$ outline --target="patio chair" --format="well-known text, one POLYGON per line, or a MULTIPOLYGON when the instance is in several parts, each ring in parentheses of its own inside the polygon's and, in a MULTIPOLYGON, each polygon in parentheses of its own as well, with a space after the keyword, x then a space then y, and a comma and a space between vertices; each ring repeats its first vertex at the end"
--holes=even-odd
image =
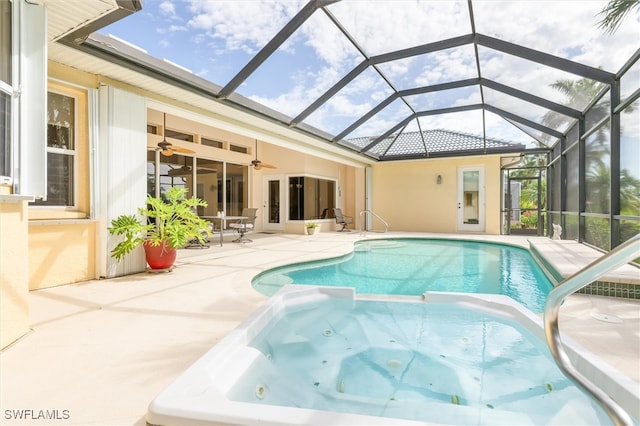
POLYGON ((257 208, 243 208, 241 215, 247 219, 241 219, 236 222, 228 224, 230 225, 228 226, 241 235, 232 242, 239 243, 252 242, 252 240, 248 238, 245 238, 245 234, 253 230, 255 225, 257 208))
POLYGON ((342 228, 338 231, 341 232, 345 231, 350 232, 351 230, 347 228, 347 226, 353 223, 353 218, 349 216, 343 215, 343 214, 340 208, 334 208, 335 219, 337 224, 342 226, 342 228))
POLYGON ((310 219, 326 219, 327 217, 328 212, 328 208, 324 208, 321 214, 317 216, 314 216, 310 219))

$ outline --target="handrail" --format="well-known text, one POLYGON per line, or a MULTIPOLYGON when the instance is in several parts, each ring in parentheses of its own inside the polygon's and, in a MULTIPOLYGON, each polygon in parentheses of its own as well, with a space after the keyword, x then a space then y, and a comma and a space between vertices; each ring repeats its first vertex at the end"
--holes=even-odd
POLYGON ((565 297, 579 290, 614 268, 621 266, 640 256, 640 233, 588 265, 555 287, 548 295, 544 311, 544 324, 546 340, 553 356, 560 369, 582 389, 591 394, 612 419, 616 425, 632 425, 633 421, 628 413, 623 409, 608 395, 576 370, 564 349, 559 333, 558 322, 558 316, 560 305, 565 297))
POLYGON ((369 213, 370 214, 374 216, 379 220, 385 225, 385 229, 383 233, 387 232, 389 227, 388 223, 377 214, 371 210, 366 209, 366 210, 361 211, 359 215, 359 231, 361 235, 363 232, 363 225, 364 221, 362 219, 363 214, 369 213))

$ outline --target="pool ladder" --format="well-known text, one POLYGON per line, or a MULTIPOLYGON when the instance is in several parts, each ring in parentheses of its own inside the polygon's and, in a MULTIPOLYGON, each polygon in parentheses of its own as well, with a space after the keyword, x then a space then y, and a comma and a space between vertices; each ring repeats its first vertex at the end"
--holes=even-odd
POLYGON ((574 367, 565 351, 559 334, 558 321, 559 308, 564 298, 583 288, 607 272, 640 257, 640 233, 593 262, 562 282, 549 293, 544 310, 544 325, 546 340, 556 363, 564 373, 582 389, 591 394, 612 419, 615 425, 634 425, 633 421, 629 414, 608 395, 584 376, 574 367))
POLYGON ((369 214, 377 219, 384 224, 385 228, 384 231, 375 231, 385 233, 387 232, 389 227, 388 223, 377 214, 371 210, 367 210, 360 211, 359 218, 359 231, 361 235, 365 232, 368 231, 364 225, 365 221, 363 221, 363 215, 369 214))

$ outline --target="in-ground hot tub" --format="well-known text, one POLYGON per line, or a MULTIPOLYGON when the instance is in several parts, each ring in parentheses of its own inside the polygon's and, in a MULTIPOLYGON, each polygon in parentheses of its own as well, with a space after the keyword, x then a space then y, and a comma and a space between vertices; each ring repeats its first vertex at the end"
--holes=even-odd
MULTIPOLYGON (((281 425, 292 424, 448 424, 607 424, 611 421, 601 408, 559 371, 546 348, 541 319, 506 296, 447 293, 426 293, 424 298, 395 296, 357 298, 352 288, 286 286, 194 364, 150 404, 146 422, 155 425, 235 424, 281 425)), ((596 381, 637 419, 639 402, 633 382, 614 370, 609 371, 599 360, 570 342, 566 342, 574 361, 588 378, 596 381)))

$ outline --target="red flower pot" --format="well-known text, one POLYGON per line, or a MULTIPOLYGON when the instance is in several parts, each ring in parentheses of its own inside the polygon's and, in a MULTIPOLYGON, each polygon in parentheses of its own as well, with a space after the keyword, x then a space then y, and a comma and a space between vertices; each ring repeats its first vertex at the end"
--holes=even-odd
POLYGON ((146 256, 146 260, 150 268, 155 270, 162 269, 168 269, 172 267, 175 261, 177 253, 176 249, 170 247, 167 242, 162 242, 160 245, 156 246, 151 245, 147 240, 143 245, 144 247, 146 256))

